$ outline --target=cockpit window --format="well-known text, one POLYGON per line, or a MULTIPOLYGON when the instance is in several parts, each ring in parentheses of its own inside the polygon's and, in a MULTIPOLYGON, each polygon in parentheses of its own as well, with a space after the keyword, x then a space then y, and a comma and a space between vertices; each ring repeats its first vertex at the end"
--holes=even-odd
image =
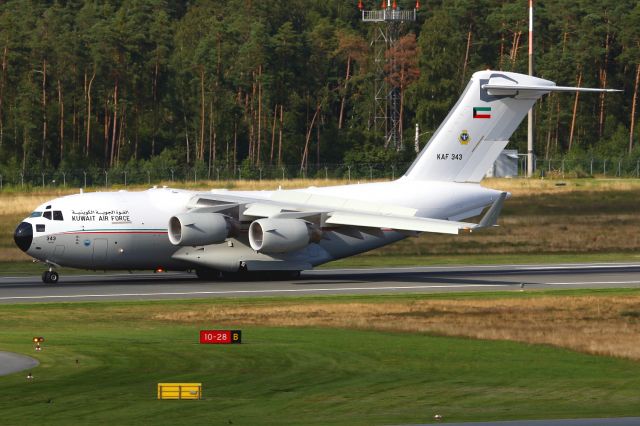
POLYGON ((53 219, 52 218, 52 213, 51 211, 47 211, 43 213, 43 217, 49 220, 53 219))
POLYGON ((37 217, 41 217, 42 216, 42 212, 36 211, 34 211, 34 213, 33 211, 29 217, 33 218, 37 217))
POLYGON ((63 221, 63 215, 61 211, 53 211, 53 220, 62 221, 63 221))

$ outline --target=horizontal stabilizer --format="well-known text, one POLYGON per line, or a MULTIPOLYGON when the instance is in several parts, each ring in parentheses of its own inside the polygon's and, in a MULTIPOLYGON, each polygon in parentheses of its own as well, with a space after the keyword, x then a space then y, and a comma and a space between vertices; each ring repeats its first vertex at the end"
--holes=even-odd
POLYGON ((500 90, 525 91, 554 92, 620 92, 623 90, 613 89, 585 88, 581 87, 556 86, 554 85, 531 85, 509 84, 495 84, 489 83, 483 85, 482 89, 488 90, 489 95, 495 95, 494 91, 500 90))

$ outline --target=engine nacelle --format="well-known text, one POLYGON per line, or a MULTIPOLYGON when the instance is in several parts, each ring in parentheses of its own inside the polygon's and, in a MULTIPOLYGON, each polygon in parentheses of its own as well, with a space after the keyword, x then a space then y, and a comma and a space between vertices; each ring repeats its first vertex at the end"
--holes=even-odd
POLYGON ((305 247, 311 242, 318 242, 321 238, 321 231, 312 224, 306 221, 299 219, 272 219, 267 218, 255 220, 251 224, 249 230, 249 241, 252 248, 258 252, 265 253, 284 253, 297 250, 305 247))
POLYGON ((169 241, 174 245, 183 246, 193 246, 214 244, 223 242, 226 238, 235 234, 237 230, 237 225, 233 219, 224 215, 217 213, 186 213, 171 217, 169 221, 168 232, 169 241))

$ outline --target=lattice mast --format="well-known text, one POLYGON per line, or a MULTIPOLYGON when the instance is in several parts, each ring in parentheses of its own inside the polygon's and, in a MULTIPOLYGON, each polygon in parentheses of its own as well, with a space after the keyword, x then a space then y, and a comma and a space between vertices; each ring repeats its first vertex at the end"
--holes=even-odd
POLYGON ((374 55, 375 76, 374 85, 374 123, 375 131, 385 135, 385 148, 391 145, 398 150, 403 150, 402 139, 400 132, 400 95, 399 90, 388 83, 386 69, 391 70, 395 69, 393 56, 386 57, 385 53, 395 45, 399 37, 401 23, 415 21, 417 13, 420 7, 420 0, 416 1, 414 9, 410 10, 402 10, 398 7, 397 0, 382 0, 379 10, 365 10, 362 0, 358 0, 358 7, 362 14, 362 22, 375 23, 376 27, 371 42, 374 55))

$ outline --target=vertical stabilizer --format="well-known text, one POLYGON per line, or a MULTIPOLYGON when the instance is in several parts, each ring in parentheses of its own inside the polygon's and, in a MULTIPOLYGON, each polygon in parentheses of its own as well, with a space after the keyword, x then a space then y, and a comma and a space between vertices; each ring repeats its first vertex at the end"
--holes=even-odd
POLYGON ((481 71, 474 74, 461 97, 407 172, 403 178, 414 180, 431 180, 461 182, 480 182, 487 171, 507 144, 509 139, 529 110, 541 96, 554 90, 556 83, 538 78, 516 73, 493 71, 481 71))

